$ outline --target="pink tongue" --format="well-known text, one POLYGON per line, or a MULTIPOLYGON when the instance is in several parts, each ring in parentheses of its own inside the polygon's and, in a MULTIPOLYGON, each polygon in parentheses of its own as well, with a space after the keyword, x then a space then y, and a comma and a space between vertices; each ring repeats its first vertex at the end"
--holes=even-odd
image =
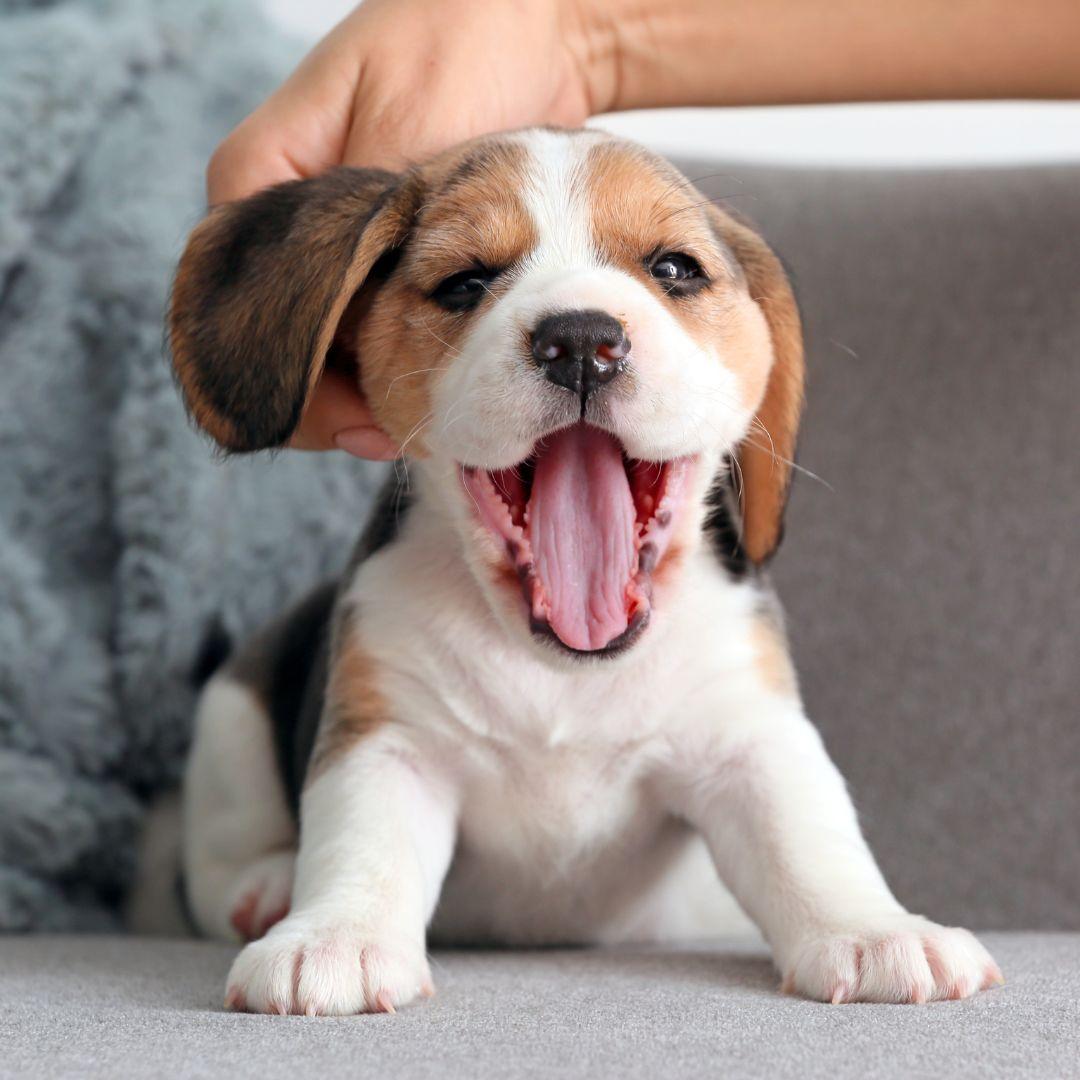
POLYGON ((634 566, 636 514, 619 444, 608 434, 580 423, 548 438, 537 454, 529 508, 529 531, 536 572, 548 598, 550 627, 565 645, 581 650, 600 650, 628 628, 626 592, 634 566))

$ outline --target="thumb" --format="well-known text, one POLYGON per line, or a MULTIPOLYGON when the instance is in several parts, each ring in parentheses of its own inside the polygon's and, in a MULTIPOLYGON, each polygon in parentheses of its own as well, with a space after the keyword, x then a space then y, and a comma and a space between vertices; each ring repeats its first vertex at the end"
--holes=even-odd
POLYGON ((289 444, 294 449, 318 450, 343 449, 357 456, 387 461, 397 455, 397 445, 376 424, 370 409, 351 378, 336 370, 328 368, 324 371, 301 420, 300 425, 289 444))

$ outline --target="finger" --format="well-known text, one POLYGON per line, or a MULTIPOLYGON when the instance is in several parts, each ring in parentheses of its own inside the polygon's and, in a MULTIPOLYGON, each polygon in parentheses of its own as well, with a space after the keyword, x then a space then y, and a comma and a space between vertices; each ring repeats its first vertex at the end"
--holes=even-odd
POLYGON ((411 164, 431 157, 459 140, 444 127, 437 126, 434 131, 417 123, 414 115, 392 102, 377 104, 369 98, 359 97, 355 105, 342 160, 347 165, 382 168, 394 171, 403 170, 411 164))
POLYGON ((359 458, 382 461, 394 460, 400 453, 393 441, 380 429, 376 427, 354 428, 338 432, 334 438, 335 447, 359 458))
POLYGON ((295 92, 288 84, 239 125, 212 155, 207 170, 207 195, 210 205, 245 197, 272 184, 314 176, 339 163, 344 144, 347 120, 336 115, 341 109, 324 96, 323 103, 313 97, 305 100, 303 90, 295 92))
POLYGON ((466 110, 430 108, 423 110, 417 108, 416 101, 443 101, 447 95, 440 66, 426 71, 426 77, 420 85, 410 87, 408 95, 388 92, 381 75, 369 76, 369 69, 361 70, 341 159, 345 165, 401 170, 414 163, 425 160, 488 129, 486 124, 477 124, 466 110))
POLYGON ((358 74, 358 61, 328 38, 308 56, 287 81, 248 117, 222 142, 212 157, 207 170, 207 194, 210 205, 245 197, 274 183, 315 176, 342 161, 358 74))
POLYGON ((301 174, 288 156, 280 150, 271 148, 255 131, 252 136, 238 129, 215 152, 207 166, 206 181, 207 201, 210 206, 243 198, 274 184, 302 178, 301 174))
POLYGON ((300 424, 289 444, 292 448, 314 450, 345 449, 359 456, 381 458, 395 456, 397 448, 389 437, 379 429, 367 405, 352 379, 337 371, 327 370, 323 375, 305 411, 300 424), (346 433, 350 436, 342 441, 337 437, 346 433))

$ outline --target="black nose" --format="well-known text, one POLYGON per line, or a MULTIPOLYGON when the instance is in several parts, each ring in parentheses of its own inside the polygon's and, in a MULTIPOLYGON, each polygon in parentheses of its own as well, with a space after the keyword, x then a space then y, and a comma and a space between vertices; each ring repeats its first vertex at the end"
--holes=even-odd
POLYGON ((574 392, 584 401, 600 387, 608 383, 622 372, 631 345, 620 322, 604 312, 592 310, 557 312, 541 320, 532 334, 532 355, 549 380, 574 392))

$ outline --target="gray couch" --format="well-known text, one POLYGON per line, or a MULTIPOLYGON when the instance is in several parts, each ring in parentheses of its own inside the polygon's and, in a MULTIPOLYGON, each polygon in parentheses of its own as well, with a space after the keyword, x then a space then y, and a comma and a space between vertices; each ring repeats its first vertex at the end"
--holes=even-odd
POLYGON ((914 910, 981 930, 1006 973, 1007 986, 964 1002, 919 1007, 818 1005, 782 997, 764 951, 755 943, 729 942, 676 950, 447 953, 436 956, 437 998, 398 1015, 329 1020, 229 1016, 219 1005, 232 950, 208 943, 111 938, 33 937, 0 939, 0 1077, 75 1076, 545 1076, 1074 1076, 1080 1074, 1080 739, 1080 603, 1080 169, 1068 168, 920 173, 784 170, 697 163, 687 173, 763 225, 794 271, 811 344, 809 404, 799 461, 811 474, 796 479, 784 548, 775 567, 809 706, 849 781, 873 846, 898 895, 914 910))

